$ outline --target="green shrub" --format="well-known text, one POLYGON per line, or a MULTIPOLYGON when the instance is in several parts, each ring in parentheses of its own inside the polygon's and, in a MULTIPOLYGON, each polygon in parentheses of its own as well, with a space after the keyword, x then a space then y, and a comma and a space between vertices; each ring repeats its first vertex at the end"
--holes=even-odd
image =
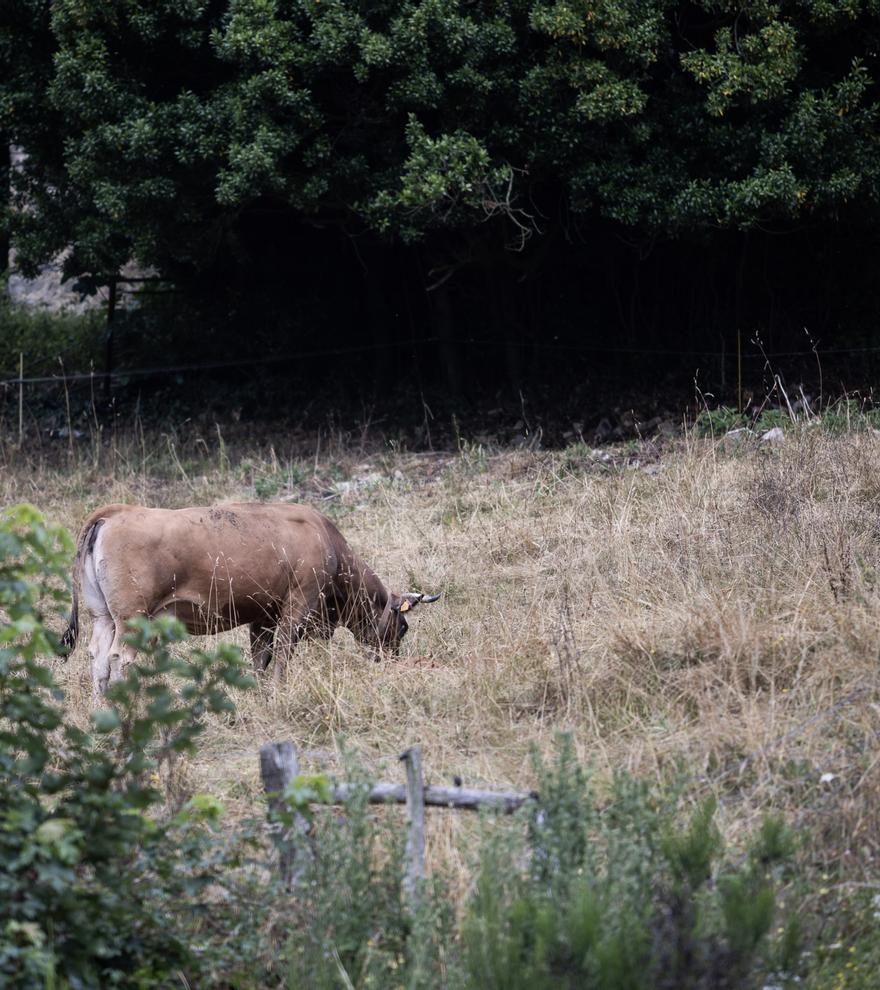
POLYGON ((695 421, 694 426, 697 436, 705 438, 710 438, 722 436, 732 430, 746 426, 748 422, 746 416, 729 407, 721 406, 714 409, 702 409, 695 421))
POLYGON ((89 367, 103 360, 102 349, 105 331, 105 314, 96 311, 80 314, 17 306, 10 301, 2 281, 0 281, 0 377, 18 377, 20 354, 24 355, 24 376, 60 374, 64 369, 67 373, 88 371, 89 367))
POLYGON ((880 409, 866 406, 865 402, 850 398, 844 398, 827 407, 821 414, 822 427, 831 433, 836 434, 855 431, 862 432, 867 430, 880 428, 880 409))
POLYGON ((768 937, 776 913, 773 876, 790 849, 788 835, 774 819, 767 820, 752 843, 744 865, 734 868, 725 864, 712 801, 698 806, 684 829, 676 825, 673 803, 652 793, 645 784, 623 775, 617 778, 609 801, 600 809, 566 741, 554 766, 538 766, 543 806, 523 841, 516 833, 496 834, 484 845, 475 895, 464 922, 464 950, 470 986, 531 990, 588 986, 603 990, 746 987, 760 984, 760 974, 768 972, 777 957, 768 937))
MULTIPOLYGON (((796 425, 787 409, 779 408, 764 408, 756 415, 739 414, 729 407, 721 406, 714 409, 703 409, 694 422, 695 435, 704 438, 720 437, 737 428, 748 427, 759 435, 779 426, 786 431, 796 425)), ((870 429, 880 429, 880 410, 854 398, 842 398, 824 408, 817 418, 804 416, 798 419, 799 423, 818 423, 825 430, 833 434, 853 432, 863 432, 870 429)))
POLYGON ((277 496, 282 490, 284 483, 284 477, 278 474, 264 474, 256 477, 254 481, 254 488, 257 498, 261 500, 268 500, 277 496))
POLYGON ((177 622, 138 623, 133 640, 143 654, 108 695, 109 708, 94 713, 89 733, 67 724, 51 670, 41 658, 58 654, 59 642, 43 623, 42 606, 65 599, 71 541, 61 528, 47 525, 31 506, 19 506, 6 512, 0 525, 0 605, 3 611, 0 646, 0 985, 19 987, 147 987, 180 984, 181 973, 202 977, 223 961, 221 952, 199 953, 198 944, 212 941, 203 919, 233 916, 229 899, 209 911, 208 892, 228 888, 247 842, 231 847, 214 834, 217 805, 195 799, 176 813, 162 811, 162 796, 155 786, 157 769, 180 753, 192 752, 206 713, 230 710, 226 689, 248 683, 237 650, 225 645, 210 653, 195 651, 181 661, 168 648, 183 637, 177 622))
POLYGON ((758 433, 762 434, 772 429, 779 428, 784 429, 790 429, 794 424, 790 414, 786 410, 778 408, 768 408, 762 410, 755 420, 753 429, 758 433))
MULTIPOLYGON (((414 989, 448 985, 449 975, 444 976, 444 952, 454 947, 453 912, 441 877, 423 881, 415 905, 409 904, 403 890, 405 836, 401 817, 392 809, 372 814, 367 799, 371 784, 351 762, 345 776, 356 784, 341 813, 310 814, 302 798, 302 779, 295 780, 288 792, 289 811, 309 815, 313 828, 307 837, 299 830, 299 845, 294 862, 298 864, 296 888, 285 919, 288 936, 282 953, 287 969, 287 984, 290 988, 385 987, 402 986, 414 989)), ((320 777, 317 783, 306 781, 306 796, 327 786, 320 777)))

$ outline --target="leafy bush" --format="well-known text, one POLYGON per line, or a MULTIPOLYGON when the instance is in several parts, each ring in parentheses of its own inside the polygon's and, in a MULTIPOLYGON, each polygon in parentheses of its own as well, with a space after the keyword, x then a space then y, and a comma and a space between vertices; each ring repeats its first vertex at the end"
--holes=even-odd
POLYGON ((41 6, 17 5, 0 42, 0 97, 10 138, 29 156, 13 177, 14 192, 30 204, 10 217, 22 267, 29 271, 70 243, 69 273, 111 273, 135 255, 165 271, 204 270, 232 250, 237 265, 256 265, 250 212, 258 203, 268 215, 318 218, 413 240, 440 228, 467 231, 488 246, 504 231, 516 245, 537 225, 550 230, 571 212, 671 232, 760 228, 768 222, 860 216, 870 228, 878 201, 872 37, 878 14, 871 5, 755 5, 747 13, 706 0, 679 5, 650 0, 610 0, 596 9, 540 0, 532 5, 394 3, 360 7, 336 2, 292 5, 251 2, 157 6, 140 0, 111 15, 100 2, 85 0, 46 12, 41 6), (844 30, 858 16, 860 30, 844 30))
MULTIPOLYGON (((450 977, 443 955, 454 948, 453 913, 441 877, 423 882, 416 904, 409 904, 402 888, 404 843, 400 817, 391 812, 371 815, 367 801, 369 782, 351 765, 347 776, 358 783, 342 814, 327 813, 312 818, 313 832, 305 839, 301 831, 297 861, 301 863, 295 896, 288 908, 287 929, 290 933, 283 953, 288 967, 288 986, 293 988, 374 987, 406 986, 413 989, 448 985, 450 977)), ((307 814, 307 806, 300 801, 301 780, 295 780, 288 792, 288 807, 307 814)))
POLYGON ((39 658, 59 653, 59 642, 42 621, 41 606, 65 598, 71 541, 63 529, 46 524, 32 507, 20 506, 6 512, 0 527, 0 606, 5 614, 0 641, 0 985, 21 987, 68 986, 72 988, 168 985, 179 971, 205 975, 218 960, 200 956, 196 939, 206 915, 223 916, 231 907, 209 912, 208 890, 229 887, 230 867, 240 862, 242 850, 218 841, 212 827, 218 808, 196 798, 176 813, 161 814, 162 795, 155 786, 157 769, 180 753, 192 751, 206 712, 229 711, 226 688, 248 683, 237 650, 224 644, 212 653, 194 652, 184 661, 172 656, 169 647, 184 635, 178 622, 140 623, 133 638, 144 656, 107 695, 112 707, 94 713, 90 733, 66 723, 52 672, 39 658))
POLYGON ((255 495, 261 500, 268 500, 277 496, 283 488, 284 482, 283 477, 277 474, 264 474, 255 478, 254 485, 255 495))
POLYGON ((776 408, 768 408, 761 411, 754 423, 754 428, 757 433, 762 434, 774 428, 789 429, 793 426, 793 420, 787 410, 776 408))
POLYGON ((595 987, 610 990, 641 988, 716 988, 758 985, 759 974, 775 965, 774 950, 767 940, 775 916, 774 875, 790 850, 790 837, 778 821, 767 819, 752 843, 744 864, 735 869, 721 861, 722 845, 711 801, 697 806, 686 828, 677 827, 673 801, 659 799, 643 783, 626 776, 617 777, 608 803, 600 809, 566 741, 554 766, 537 765, 543 804, 525 839, 514 833, 492 836, 484 846, 476 892, 464 923, 464 946, 470 985, 491 988, 595 987))
POLYGON ((802 984, 805 990, 880 990, 880 941, 877 937, 877 928, 880 912, 880 895, 872 888, 853 891, 838 891, 825 909, 827 921, 821 942, 813 947, 811 954, 813 963, 809 974, 802 984))
POLYGON ((103 314, 96 312, 83 314, 56 312, 44 309, 30 309, 14 305, 7 296, 4 283, 0 279, 0 376, 9 377, 17 376, 19 371, 19 354, 25 354, 24 376, 60 374, 64 369, 68 372, 82 372, 101 359, 101 347, 104 335, 103 314))
POLYGON ((852 398, 844 398, 834 403, 823 411, 821 419, 823 427, 830 432, 836 434, 854 431, 859 432, 880 428, 880 409, 866 407, 865 403, 852 398))
POLYGON ((721 406, 715 409, 704 409, 698 415, 694 424, 697 435, 706 438, 722 436, 731 430, 747 426, 747 418, 733 409, 725 406, 721 406))

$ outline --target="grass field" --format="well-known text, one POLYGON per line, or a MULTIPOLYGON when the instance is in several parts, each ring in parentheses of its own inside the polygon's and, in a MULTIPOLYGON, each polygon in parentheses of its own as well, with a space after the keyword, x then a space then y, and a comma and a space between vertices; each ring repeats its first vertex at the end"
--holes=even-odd
MULTIPOLYGON (((561 451, 497 450, 464 442, 455 452, 410 453, 340 437, 318 450, 304 442, 225 440, 220 429, 203 435, 120 436, 110 445, 60 441, 37 452, 2 449, 2 503, 27 500, 74 532, 89 510, 108 501, 132 501, 168 507, 247 499, 311 501, 334 518, 349 542, 394 590, 442 591, 441 602, 415 612, 400 661, 371 664, 344 630, 329 645, 301 644, 290 667, 237 698, 238 717, 210 725, 202 751, 167 782, 173 796, 211 790, 237 815, 253 812, 259 793, 256 749, 264 741, 290 739, 308 753, 305 768, 335 769, 340 737, 378 777, 400 779, 396 753, 418 741, 430 781, 538 789, 529 758, 530 746, 546 751, 561 730, 569 730, 601 783, 620 768, 666 782, 685 770, 689 796, 715 794, 723 833, 734 847, 769 808, 780 811, 805 836, 800 854, 805 870, 839 893, 874 881, 878 851, 880 684, 880 437, 872 431, 838 436, 808 427, 776 444, 682 439, 592 451, 581 444, 561 451)), ((429 863, 445 862, 465 891, 474 817, 437 811, 429 815, 429 863)), ((71 719, 86 723, 92 691, 84 634, 74 655, 58 668, 71 719)))

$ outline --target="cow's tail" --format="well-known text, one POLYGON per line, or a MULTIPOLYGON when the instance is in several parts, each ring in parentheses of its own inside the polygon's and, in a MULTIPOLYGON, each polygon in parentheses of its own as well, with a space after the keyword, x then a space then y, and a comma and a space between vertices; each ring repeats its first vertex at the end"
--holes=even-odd
POLYGON ((67 627, 61 637, 61 644, 67 653, 71 652, 75 646, 79 635, 79 595, 83 566, 86 556, 92 549, 101 526, 109 516, 129 507, 121 504, 115 504, 98 509, 89 516, 84 523, 77 538, 76 549, 72 571, 72 605, 67 622, 67 627))
POLYGON ((67 626, 61 638, 61 644, 66 654, 71 653, 76 644, 79 633, 79 604, 78 583, 74 577, 72 592, 72 606, 67 621, 67 626))

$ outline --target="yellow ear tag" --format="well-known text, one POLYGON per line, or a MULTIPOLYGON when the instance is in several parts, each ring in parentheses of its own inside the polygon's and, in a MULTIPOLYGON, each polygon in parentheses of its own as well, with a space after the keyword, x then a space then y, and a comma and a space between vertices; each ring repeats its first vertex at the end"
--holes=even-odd
POLYGON ((411 608, 411 604, 408 600, 404 600, 401 604, 399 610, 402 613, 407 611, 411 608))

